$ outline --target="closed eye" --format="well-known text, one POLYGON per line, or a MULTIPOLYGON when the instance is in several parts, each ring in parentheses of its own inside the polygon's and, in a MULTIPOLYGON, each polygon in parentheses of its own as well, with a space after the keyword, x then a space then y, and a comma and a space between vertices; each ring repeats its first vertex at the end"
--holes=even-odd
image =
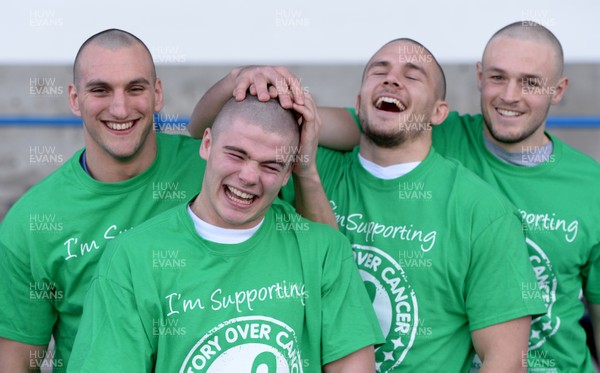
POLYGON ((228 156, 237 160, 242 160, 245 158, 242 155, 234 153, 227 153, 228 156))
POLYGON ((145 87, 141 86, 135 86, 130 88, 130 91, 138 93, 136 92, 143 92, 145 89, 145 87))
POLYGON ((277 173, 281 172, 283 168, 284 167, 278 164, 264 164, 263 166, 267 171, 277 173))

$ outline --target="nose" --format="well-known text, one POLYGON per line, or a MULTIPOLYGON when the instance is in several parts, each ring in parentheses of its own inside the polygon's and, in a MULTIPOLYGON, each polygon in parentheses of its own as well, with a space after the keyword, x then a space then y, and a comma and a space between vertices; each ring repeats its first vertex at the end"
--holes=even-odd
POLYGON ((523 86, 520 81, 515 79, 511 79, 505 87, 502 93, 501 98, 507 103, 514 103, 519 101, 523 93, 523 86))
POLYGON ((393 86, 398 88, 402 86, 401 79, 400 81, 399 76, 400 73, 397 69, 393 68, 389 70, 389 71, 386 75, 384 82, 383 80, 383 85, 386 86, 393 86))
POLYGON ((259 173, 258 166, 256 162, 250 161, 246 161, 242 166, 238 174, 238 176, 242 184, 246 186, 251 186, 257 184, 259 179, 259 173))
POLYGON ((399 88, 400 87, 400 83, 398 81, 390 80, 386 79, 383 84, 386 86, 394 86, 399 88))
POLYGON ((119 119, 126 119, 128 115, 128 102, 127 97, 125 93, 120 91, 114 91, 111 103, 110 102, 109 112, 114 118, 119 119))

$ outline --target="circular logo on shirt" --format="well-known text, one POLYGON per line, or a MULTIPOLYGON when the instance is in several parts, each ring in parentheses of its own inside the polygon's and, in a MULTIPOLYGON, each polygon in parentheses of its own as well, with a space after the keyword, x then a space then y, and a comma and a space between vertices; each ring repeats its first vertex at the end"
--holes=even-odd
POLYGON ((412 346, 417 333, 418 321, 418 309, 417 300, 414 291, 408 283, 404 272, 400 265, 387 253, 375 247, 365 246, 353 244, 354 255, 361 275, 373 304, 381 328, 386 340, 385 344, 376 349, 376 364, 378 373, 390 371, 399 366, 412 346))
POLYGON ((538 289, 545 304, 547 311, 545 315, 533 319, 531 325, 531 331, 529 343, 529 350, 537 349, 545 343, 545 341, 557 332, 560 326, 560 318, 553 314, 553 307, 556 301, 557 278, 553 270, 551 262, 543 250, 535 243, 527 237, 526 241, 529 248, 530 256, 530 260, 536 276, 538 289))
POLYGON ((259 372, 296 373, 303 373, 303 365, 295 332, 286 324, 273 318, 258 316, 248 316, 228 320, 218 325, 202 337, 189 352, 180 369, 180 373, 205 372, 209 373, 228 372, 244 372, 255 373, 259 372))

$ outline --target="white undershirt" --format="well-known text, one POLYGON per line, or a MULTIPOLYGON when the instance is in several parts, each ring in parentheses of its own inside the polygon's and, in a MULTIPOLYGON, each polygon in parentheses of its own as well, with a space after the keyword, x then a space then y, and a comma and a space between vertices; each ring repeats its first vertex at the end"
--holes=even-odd
POLYGON ((188 205, 187 210, 194 223, 195 228, 197 232, 203 239, 222 244, 238 244, 244 242, 252 237, 254 233, 256 233, 264 221, 264 217, 255 227, 248 229, 229 229, 220 227, 207 223, 194 214, 189 205, 188 205))
POLYGON ((379 165, 366 159, 359 154, 359 161, 365 170, 375 177, 381 179, 388 180, 395 179, 404 175, 410 172, 418 166, 422 162, 412 162, 397 164, 385 167, 379 165))

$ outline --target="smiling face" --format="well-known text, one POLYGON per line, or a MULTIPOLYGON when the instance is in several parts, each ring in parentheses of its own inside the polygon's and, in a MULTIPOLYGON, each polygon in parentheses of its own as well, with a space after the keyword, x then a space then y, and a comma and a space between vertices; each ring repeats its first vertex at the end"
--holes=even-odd
POLYGON ((510 151, 521 151, 522 146, 540 146, 548 141, 544 133, 545 123, 550 106, 560 101, 569 81, 562 77, 556 60, 558 57, 555 50, 550 44, 534 40, 497 36, 490 41, 485 50, 482 62, 478 64, 478 84, 481 94, 481 109, 486 125, 485 134, 499 145, 510 151))
POLYGON ((84 120, 84 135, 87 151, 120 161, 128 161, 141 156, 154 158, 154 148, 146 145, 150 142, 155 142, 155 137, 149 135, 153 129, 153 116, 155 111, 160 111, 163 103, 161 81, 154 78, 151 58, 146 50, 139 44, 115 48, 108 48, 92 43, 85 47, 78 60, 76 83, 69 86, 69 99, 72 112, 84 120))
POLYGON ((431 125, 441 123, 445 117, 443 108, 448 106, 443 100, 442 75, 434 58, 424 47, 408 40, 401 40, 387 43, 371 58, 365 70, 357 105, 357 113, 365 136, 377 146, 389 148, 395 147, 405 142, 421 137, 431 129, 431 125))
POLYGON ((219 130, 217 135, 209 129, 205 133, 199 153, 207 162, 201 193, 192 206, 193 211, 204 221, 223 228, 244 229, 256 226, 262 219, 281 188, 287 182, 292 168, 288 157, 282 157, 282 150, 298 146, 297 137, 274 132, 267 132, 260 126, 255 125, 241 117, 237 116, 226 127, 219 130))

